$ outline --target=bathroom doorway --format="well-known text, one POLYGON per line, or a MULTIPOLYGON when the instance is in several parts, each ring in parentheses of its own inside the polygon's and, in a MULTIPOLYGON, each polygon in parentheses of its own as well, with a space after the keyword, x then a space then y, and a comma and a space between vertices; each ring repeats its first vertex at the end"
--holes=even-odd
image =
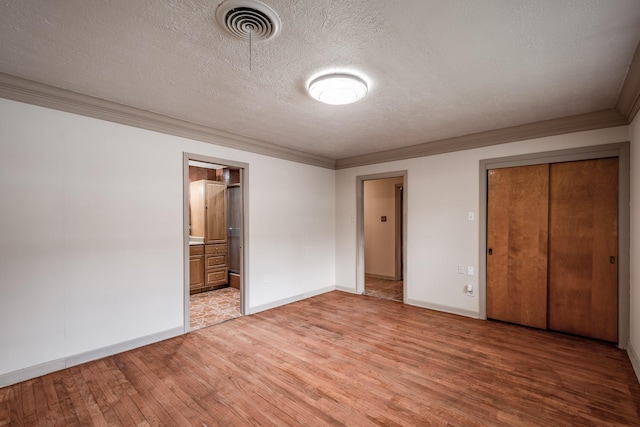
POLYGON ((246 238, 244 206, 245 206, 248 165, 227 160, 184 153, 184 164, 185 284, 185 331, 194 330, 220 323, 240 316, 247 312, 248 303, 247 294, 248 286, 245 273, 246 238))

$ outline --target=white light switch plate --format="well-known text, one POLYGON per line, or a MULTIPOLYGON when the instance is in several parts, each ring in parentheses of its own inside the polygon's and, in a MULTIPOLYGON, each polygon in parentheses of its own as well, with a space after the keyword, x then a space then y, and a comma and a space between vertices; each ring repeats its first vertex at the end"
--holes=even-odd
POLYGON ((474 268, 472 266, 468 266, 467 269, 467 275, 469 276, 473 276, 474 274, 474 268))

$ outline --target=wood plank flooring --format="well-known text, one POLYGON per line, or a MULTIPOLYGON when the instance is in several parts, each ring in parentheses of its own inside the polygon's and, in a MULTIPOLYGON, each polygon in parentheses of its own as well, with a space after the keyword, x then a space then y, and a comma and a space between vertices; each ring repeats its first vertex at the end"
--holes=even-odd
POLYGON ((0 425, 58 426, 218 426, 272 425, 427 426, 640 426, 640 387, 625 352, 605 343, 500 323, 470 319, 408 306, 392 301, 365 297, 336 291, 254 315, 246 316, 165 341, 0 389, 0 425))

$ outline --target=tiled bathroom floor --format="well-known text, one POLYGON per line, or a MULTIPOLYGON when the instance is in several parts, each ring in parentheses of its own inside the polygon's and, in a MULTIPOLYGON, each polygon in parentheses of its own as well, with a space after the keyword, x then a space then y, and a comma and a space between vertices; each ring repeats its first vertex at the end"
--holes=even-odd
POLYGON ((190 329, 194 330, 213 325, 241 316, 240 309, 240 290, 231 287, 190 295, 190 329))
POLYGON ((403 300, 403 281, 396 281, 369 277, 365 276, 365 290, 364 295, 372 296, 374 297, 402 302, 403 300))

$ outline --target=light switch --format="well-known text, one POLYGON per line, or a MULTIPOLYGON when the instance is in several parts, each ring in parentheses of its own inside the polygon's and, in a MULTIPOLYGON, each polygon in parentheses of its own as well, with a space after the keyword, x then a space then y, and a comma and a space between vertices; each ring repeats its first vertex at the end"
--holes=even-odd
POLYGON ((475 213, 473 212, 468 212, 468 221, 474 221, 475 219, 475 213))
POLYGON ((474 274, 474 268, 472 266, 468 266, 467 269, 467 275, 469 276, 473 276, 474 274))
POLYGON ((464 266, 462 265, 458 265, 458 273, 460 274, 464 274, 464 266))

